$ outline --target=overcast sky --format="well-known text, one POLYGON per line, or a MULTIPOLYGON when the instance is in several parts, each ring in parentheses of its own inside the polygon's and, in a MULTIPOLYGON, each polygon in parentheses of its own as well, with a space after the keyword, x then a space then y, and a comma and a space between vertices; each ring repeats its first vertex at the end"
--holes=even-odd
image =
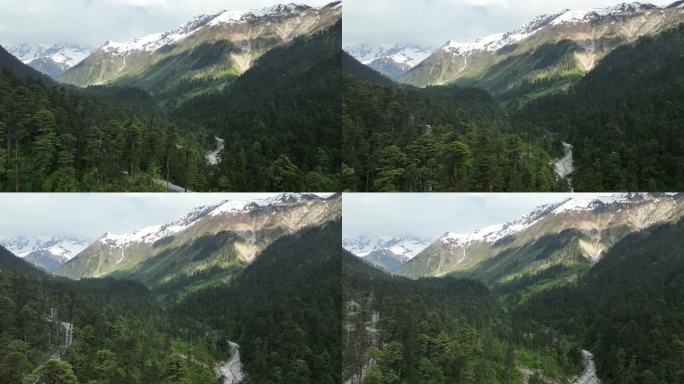
POLYGON ((218 203, 224 200, 246 201, 256 198, 263 198, 274 195, 266 193, 254 194, 224 193, 173 194, 165 193, 130 193, 110 194, 88 193, 78 194, 36 193, 26 194, 0 194, 0 239, 22 235, 30 237, 65 236, 80 238, 86 240, 95 240, 106 232, 122 234, 151 225, 162 224, 184 215, 196 207, 218 203))
POLYGON ((382 193, 378 194, 343 194, 343 239, 366 235, 372 238, 386 236, 415 236, 436 239, 448 231, 459 233, 468 233, 489 225, 504 223, 518 218, 530 212, 538 206, 548 203, 562 201, 570 197, 583 199, 604 198, 609 194, 599 194, 527 193, 469 194, 461 193, 382 193))
MULTIPOLYGON (((344 38, 342 43, 345 47, 366 43, 377 45, 401 43, 415 44, 435 48, 442 46, 448 40, 465 42, 490 34, 510 31, 530 21, 533 17, 543 14, 558 12, 564 9, 584 9, 611 6, 621 2, 617 0, 559 0, 555 1, 541 0, 344 0, 343 15, 344 38)), ((676 0, 667 1, 651 1, 657 5, 667 5, 676 0)))
MULTIPOLYGON (((73 43, 99 48, 106 40, 127 41, 152 33, 169 31, 197 15, 225 10, 259 9, 288 1, 268 0, 0 0, 0 44, 8 45, 26 42, 34 44, 73 43)), ((326 0, 301 0, 296 3, 319 6, 331 2, 326 0)))

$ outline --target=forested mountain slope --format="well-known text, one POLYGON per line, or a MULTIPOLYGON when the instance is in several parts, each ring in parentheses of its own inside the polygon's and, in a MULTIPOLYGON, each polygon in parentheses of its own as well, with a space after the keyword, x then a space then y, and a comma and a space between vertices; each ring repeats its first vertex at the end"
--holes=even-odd
POLYGON ((80 86, 105 85, 132 86, 142 88, 165 100, 181 101, 197 95, 222 89, 232 81, 250 68, 263 54, 276 47, 282 46, 301 36, 308 36, 333 25, 341 16, 341 9, 338 2, 318 8, 293 4, 272 6, 261 10, 239 11, 235 10, 201 15, 171 31, 144 36, 129 42, 120 43, 109 41, 84 60, 65 73, 59 81, 80 86))
POLYGON ((226 140, 226 149, 213 183, 219 188, 240 191, 271 190, 278 191, 338 191, 340 158, 341 55, 342 24, 339 20, 334 26, 309 36, 301 37, 288 44, 265 53, 253 66, 224 91, 198 97, 179 106, 174 113, 177 119, 205 127, 226 140))
POLYGON ((600 378, 606 383, 674 383, 684 381, 684 364, 682 360, 684 333, 684 321, 682 317, 684 280, 684 255, 681 240, 684 233, 684 221, 658 226, 628 236, 608 251, 602 260, 574 285, 548 290, 532 298, 528 303, 517 310, 516 317, 536 320, 541 324, 546 324, 565 334, 574 336, 594 353, 600 378))
MULTIPOLYGON (((363 64, 344 50, 342 53, 342 70, 344 75, 352 77, 357 80, 361 80, 378 85, 387 86, 399 86, 399 84, 393 81, 379 72, 363 64)), ((347 78, 345 80, 353 80, 347 78)))
POLYGON ((56 274, 76 279, 107 276, 133 279, 151 287, 171 285, 170 289, 176 293, 185 287, 213 285, 228 282, 247 265, 260 257, 260 253, 280 237, 339 218, 341 214, 341 197, 336 195, 326 198, 311 194, 281 194, 270 198, 245 201, 226 201, 219 204, 199 207, 186 215, 171 222, 140 229, 127 234, 106 234, 60 268, 56 274))
MULTIPOLYGON (((75 282, 49 276, 0 247, 0 381, 9 384, 32 382, 73 384, 85 382, 118 383, 216 383, 213 372, 197 360, 191 363, 178 354, 168 319, 163 308, 144 286, 128 281, 104 280, 75 282)), ((195 346, 201 351, 203 344, 199 343, 195 346)))
POLYGON ((239 15, 228 12, 198 18, 179 30, 126 44, 111 43, 72 69, 64 76, 84 72, 97 76, 125 62, 134 73, 128 73, 102 87, 90 87, 85 90, 60 86, 7 54, 0 61, 9 71, 0 75, 0 146, 0 189, 8 191, 143 191, 168 189, 182 191, 339 191, 341 154, 340 141, 341 69, 341 3, 332 3, 319 8, 289 4, 239 15), (144 59, 137 61, 131 58, 171 55, 152 65, 144 59), (115 64, 93 63, 104 56, 113 58, 115 64), (215 148, 215 137, 225 142, 225 147, 215 148), (37 83, 36 78, 45 80, 44 84, 37 83), (210 160, 206 155, 214 150, 210 160))
POLYGON ((607 56, 578 84, 566 94, 543 98, 530 104, 516 114, 514 124, 519 131, 549 130, 574 145, 575 170, 573 180, 577 191, 613 191, 636 190, 647 191, 682 190, 684 186, 684 139, 680 129, 684 123, 684 111, 681 101, 684 97, 684 74, 681 63, 684 58, 684 25, 653 37, 645 37, 633 44, 620 47, 607 56))
POLYGON ((396 381, 416 383, 522 383, 531 377, 538 379, 538 373, 557 382, 567 382, 581 367, 580 353, 577 347, 556 333, 540 328, 526 335, 519 331, 519 325, 513 323, 505 309, 484 285, 470 280, 457 280, 451 277, 413 280, 387 275, 345 251, 343 257, 344 320, 343 325, 344 353, 343 357, 344 379, 346 383, 382 383, 396 381))
POLYGON ((643 36, 654 36, 678 25, 684 21, 684 9, 679 2, 662 7, 646 3, 631 2, 618 4, 604 8, 568 9, 539 16, 515 30, 481 37, 471 42, 462 43, 450 41, 406 74, 400 81, 419 86, 456 84, 481 88, 507 99, 515 99, 522 102, 552 93, 562 92, 592 70, 607 55, 620 46, 632 43, 643 36))
POLYGON ((139 90, 114 88, 81 90, 58 86, 54 83, 17 76, 13 72, 3 71, 0 76, 0 191, 126 191, 163 190, 151 182, 152 178, 168 178, 193 189, 206 188, 205 172, 200 172, 207 166, 200 145, 202 138, 197 134, 179 133, 177 127, 162 116, 149 94, 139 90))
MULTIPOLYGON (((550 136, 537 135, 533 138, 513 133, 506 116, 495 100, 484 91, 454 87, 436 87, 423 90, 380 85, 374 80, 368 81, 368 71, 356 71, 352 73, 347 69, 343 91, 342 117, 343 179, 345 189, 353 191, 542 191, 568 188, 560 183, 556 185, 549 155, 540 146, 551 147, 550 136)), ((348 66, 357 69, 359 65, 348 66)), ((355 60, 348 56, 347 61, 355 60)))
POLYGON ((340 382, 341 324, 341 261, 340 257, 341 221, 337 220, 284 237, 273 243, 229 285, 222 285, 199 291, 188 296, 176 307, 175 312, 199 322, 208 324, 240 344, 242 360, 250 382, 261 383, 310 383, 335 384, 340 382))
POLYGON ((31 78, 45 82, 50 83, 51 81, 48 77, 32 68, 27 66, 7 51, 4 47, 0 46, 0 71, 4 70, 15 73, 18 76, 24 78, 31 78))
POLYGON ((461 234, 448 232, 398 270, 398 274, 415 278, 426 276, 441 276, 449 274, 474 278, 491 285, 503 283, 526 276, 532 276, 554 267, 561 266, 572 269, 587 269, 602 257, 604 253, 625 236, 657 224, 679 221, 684 214, 684 194, 626 194, 615 196, 612 200, 604 201, 594 199, 570 198, 560 202, 541 206, 524 216, 507 223, 493 225, 471 233, 461 234))

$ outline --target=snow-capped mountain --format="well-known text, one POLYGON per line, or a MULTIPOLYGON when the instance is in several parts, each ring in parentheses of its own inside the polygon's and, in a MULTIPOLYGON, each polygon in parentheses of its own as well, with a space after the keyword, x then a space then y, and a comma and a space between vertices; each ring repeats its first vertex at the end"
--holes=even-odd
POLYGON ((431 48, 414 45, 408 45, 398 44, 391 46, 372 46, 368 44, 362 44, 362 45, 347 47, 345 51, 362 63, 388 76, 393 79, 398 79, 408 71, 429 56, 433 51, 431 48))
POLYGON ((558 13, 541 15, 535 18, 530 22, 511 32, 493 34, 468 42, 462 43, 449 41, 440 49, 453 55, 458 56, 468 55, 476 51, 482 51, 495 52, 504 47, 512 45, 527 39, 547 26, 556 26, 564 24, 585 23, 596 21, 606 18, 631 17, 637 14, 658 8, 651 4, 644 4, 636 3, 626 3, 604 8, 596 8, 584 10, 576 10, 566 9, 558 13))
POLYGON ((653 35, 680 24, 684 19, 684 8, 680 2, 664 7, 634 2, 619 4, 611 7, 575 10, 565 9, 559 12, 541 15, 512 31, 488 35, 468 42, 449 41, 400 79, 403 82, 418 86, 436 85, 454 82, 482 87, 493 92, 500 92, 522 83, 532 83, 541 76, 555 76, 561 78, 571 73, 562 64, 572 60, 585 73, 593 69, 596 63, 618 46, 632 42, 645 35, 653 35))
POLYGON ((341 3, 337 2, 318 8, 296 4, 278 5, 258 10, 232 10, 200 15, 170 31, 151 34, 125 42, 108 41, 80 64, 68 71, 60 80, 78 86, 84 86, 111 83, 124 77, 133 85, 140 85, 153 92, 159 92, 159 84, 154 90, 144 79, 163 77, 163 71, 170 71, 168 58, 186 57, 186 60, 175 60, 184 68, 174 68, 175 72, 185 74, 179 79, 174 75, 175 82, 187 77, 188 81, 206 73, 216 77, 218 72, 224 73, 243 74, 262 55, 273 48, 288 43, 300 36, 310 35, 333 26, 341 17, 341 3), (136 76, 142 76, 137 83, 136 76))
POLYGON ((231 201, 199 207, 185 215, 167 223, 151 226, 123 234, 106 233, 72 260, 60 268, 56 273, 69 278, 97 277, 115 272, 151 284, 158 284, 170 278, 193 274, 210 269, 224 269, 233 265, 248 264, 265 248, 280 237, 339 218, 341 214, 340 195, 324 196, 305 194, 284 193, 269 198, 231 201))
POLYGON ((173 45, 183 40, 207 27, 217 27, 229 25, 244 24, 260 21, 260 19, 271 19, 291 16, 313 8, 303 5, 290 4, 284 5, 277 5, 258 10, 241 10, 235 11, 223 10, 213 14, 203 14, 195 17, 190 21, 169 32, 155 33, 127 42, 119 42, 107 41, 100 49, 105 51, 115 56, 126 56, 137 51, 153 52, 167 46, 173 45))
POLYGON ((411 236, 402 236, 371 238, 367 236, 358 236, 360 237, 348 238, 343 239, 343 248, 355 255, 362 258, 391 272, 397 269, 415 256, 432 242, 430 239, 411 236))
POLYGON ((606 250, 629 233, 642 230, 656 224, 675 221, 684 216, 684 194, 610 194, 596 199, 579 196, 559 202, 541 206, 524 216, 507 223, 492 225, 470 233, 447 232, 396 272, 410 277, 437 276, 454 273, 477 277, 492 282, 499 282, 523 275, 536 273, 556 265, 573 266, 580 264, 592 264, 598 261, 606 250))
POLYGON ((43 237, 31 238, 24 236, 0 239, 0 244, 16 255, 32 263, 49 271, 53 271, 74 257, 91 243, 91 240, 72 238, 74 237, 43 237))
POLYGON ((360 257, 364 257, 377 250, 382 249, 389 249, 395 254, 410 260, 432 242, 430 239, 411 236, 399 236, 387 237, 371 238, 367 236, 361 236, 357 237, 343 239, 343 247, 350 252, 360 257))
POLYGON ((313 201, 321 199, 319 196, 311 194, 284 193, 273 197, 261 199, 260 198, 236 201, 229 200, 213 205, 202 206, 194 209, 189 213, 168 223, 150 226, 124 234, 115 234, 107 232, 97 241, 110 247, 121 248, 133 243, 153 244, 162 239, 173 236, 186 230, 206 218, 248 214, 252 212, 267 209, 272 211, 300 204, 308 205, 313 201))
POLYGON ((80 62, 92 53, 93 49, 74 44, 30 45, 32 44, 25 43, 7 47, 8 51, 23 62, 37 70, 56 79, 69 69, 80 62))

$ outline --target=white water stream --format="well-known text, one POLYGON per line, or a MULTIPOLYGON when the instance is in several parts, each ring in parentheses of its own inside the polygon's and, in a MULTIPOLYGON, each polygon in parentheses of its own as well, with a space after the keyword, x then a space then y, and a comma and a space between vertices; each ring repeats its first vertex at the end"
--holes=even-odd
POLYGON ((573 148, 571 144, 563 142, 562 144, 564 149, 564 156, 560 159, 554 162, 554 170, 557 175, 561 178, 566 178, 570 184, 571 192, 575 192, 572 186, 571 175, 574 171, 573 148))
POLYGON ((244 375, 240 358, 240 348, 238 344, 230 341, 229 342, 231 350, 231 356, 229 360, 219 363, 215 368, 215 374, 221 379, 223 384, 240 384, 244 378, 244 375))

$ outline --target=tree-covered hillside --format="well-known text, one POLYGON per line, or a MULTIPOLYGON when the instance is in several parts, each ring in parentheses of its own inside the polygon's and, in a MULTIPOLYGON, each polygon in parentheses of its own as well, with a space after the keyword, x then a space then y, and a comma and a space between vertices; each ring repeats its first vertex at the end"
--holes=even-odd
POLYGON ((386 275, 345 251, 343 255, 343 285, 345 309, 343 326, 344 354, 344 375, 355 383, 513 383, 554 381, 565 382, 582 368, 579 348, 551 329, 540 327, 533 332, 523 333, 519 324, 513 323, 506 309, 492 292, 480 283, 470 280, 458 280, 450 277, 413 280, 386 275))
MULTIPOLYGON (((65 384, 88 383, 177 383, 216 383, 213 372, 203 364, 210 364, 212 360, 191 360, 180 347, 184 344, 175 337, 165 310, 143 285, 129 281, 103 280, 88 280, 77 282, 55 278, 37 269, 0 247, 0 382, 10 384, 33 383, 56 383, 65 384)), ((196 348, 201 351, 203 343, 196 343, 196 348)))
POLYGON ((529 320, 533 319, 544 326, 549 326, 581 342, 594 353, 598 372, 604 383, 678 383, 684 380, 684 252, 681 239, 684 234, 684 220, 676 224, 659 226, 628 236, 608 251, 603 258, 574 285, 551 289, 535 296, 516 310, 516 318, 529 320))
POLYGON ((684 116, 682 107, 684 74, 681 63, 684 58, 684 25, 621 46, 598 59, 594 68, 586 74, 575 67, 577 44, 567 41, 541 47, 530 54, 505 60, 492 67, 492 72, 482 77, 461 79, 457 84, 480 88, 480 92, 448 86, 420 89, 384 84, 388 79, 372 75, 370 69, 350 64, 346 65, 342 120, 343 176, 345 190, 361 191, 544 191, 568 189, 567 180, 559 180, 553 172, 552 158, 562 157, 561 142, 573 144, 574 168, 569 176, 575 191, 616 191, 633 190, 650 191, 679 190, 684 187, 684 136, 681 132, 684 116), (493 92, 502 84, 538 70, 543 72, 550 63, 560 64, 561 76, 545 74, 538 79, 521 83, 519 88, 490 97, 484 91, 493 92))
POLYGON ((286 383, 334 384, 340 382, 341 324, 341 261, 340 257, 341 221, 336 221, 317 228, 306 229, 294 235, 283 237, 272 244, 230 284, 213 287, 188 295, 175 309, 178 319, 191 318, 188 326, 202 330, 208 325, 240 344, 242 360, 250 382, 267 384, 286 383))
POLYGON ((151 69, 153 75, 136 80, 135 84, 143 83, 155 96, 138 89, 118 87, 132 84, 123 79, 113 86, 89 88, 84 90, 61 86, 40 75, 8 54, 0 57, 0 67, 5 69, 0 76, 0 191, 163 191, 167 180, 183 189, 198 191, 339 191, 341 81, 341 21, 336 26, 267 51, 244 75, 231 74, 179 83, 184 71, 207 60, 228 55, 233 48, 219 44, 198 47, 188 56, 171 57, 151 69), (225 139, 225 146, 216 165, 210 165, 204 155, 215 148, 214 136, 225 139), (188 100, 179 95, 198 89, 203 90, 188 100))
POLYGON ((514 133, 504 112, 485 91, 453 87, 438 87, 422 89, 380 85, 382 77, 369 75, 369 70, 350 72, 357 67, 349 65, 343 90, 342 114, 343 188, 352 191, 545 191, 568 188, 562 183, 557 182, 551 166, 551 158, 541 147, 552 147, 550 135, 527 135, 514 133))
POLYGON ((284 191, 338 191, 338 177, 341 151, 340 144, 341 72, 341 45, 342 27, 339 21, 334 27, 308 37, 300 37, 288 45, 276 48, 263 55, 254 66, 223 91, 197 97, 177 107, 174 113, 177 119, 205 127, 226 140, 226 151, 212 182, 217 189, 243 191, 273 190, 284 191))
POLYGON ((684 59, 684 25, 656 36, 642 38, 634 44, 620 47, 606 57, 574 87, 568 93, 540 99, 531 103, 516 114, 514 124, 519 131, 549 131, 573 144, 576 168, 573 178, 577 191, 614 191, 635 190, 646 191, 681 190, 684 186, 684 136, 681 129, 684 123, 684 71, 681 64, 684 59))
POLYGON ((78 90, 31 78, 21 78, 5 70, 0 73, 0 174, 0 191, 163 191, 164 187, 154 184, 151 179, 166 179, 194 190, 206 189, 207 185, 201 133, 182 132, 159 112, 154 101, 147 93, 133 89, 101 88, 78 90))

